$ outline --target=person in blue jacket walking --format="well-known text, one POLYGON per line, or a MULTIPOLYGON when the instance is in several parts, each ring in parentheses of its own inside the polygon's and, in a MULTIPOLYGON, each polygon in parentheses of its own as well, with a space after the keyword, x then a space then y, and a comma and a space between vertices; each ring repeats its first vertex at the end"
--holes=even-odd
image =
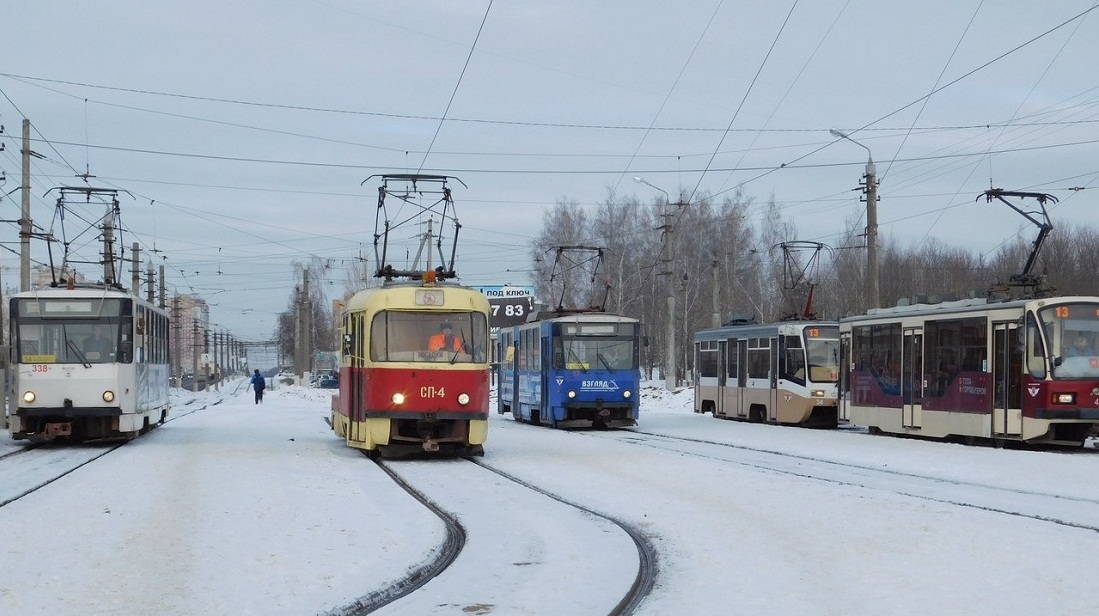
POLYGON ((263 393, 266 386, 265 379, 257 368, 250 380, 250 383, 255 393, 255 404, 262 403, 263 393))

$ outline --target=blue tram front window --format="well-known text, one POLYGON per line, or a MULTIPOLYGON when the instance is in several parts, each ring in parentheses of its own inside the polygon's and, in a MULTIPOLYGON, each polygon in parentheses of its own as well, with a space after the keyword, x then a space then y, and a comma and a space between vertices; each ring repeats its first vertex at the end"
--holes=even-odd
POLYGON ((601 338, 561 338, 561 350, 555 353, 555 368, 571 370, 629 370, 637 368, 636 354, 633 339, 601 338))

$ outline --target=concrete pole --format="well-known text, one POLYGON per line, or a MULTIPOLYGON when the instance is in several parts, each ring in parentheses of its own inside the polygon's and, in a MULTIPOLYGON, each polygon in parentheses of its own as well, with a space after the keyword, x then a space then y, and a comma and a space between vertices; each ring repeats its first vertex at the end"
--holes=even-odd
POLYGON ((713 303, 712 322, 712 327, 719 327, 721 324, 719 283, 719 260, 715 258, 712 262, 712 285, 713 289, 712 296, 713 303))
POLYGON ((867 266, 868 270, 866 284, 866 291, 870 308, 880 308, 879 275, 877 248, 877 188, 875 166, 871 157, 866 166, 866 196, 867 218, 867 266))
POLYGON ((182 388, 181 378, 182 372, 182 327, 180 309, 180 299, 177 293, 173 298, 172 319, 170 333, 172 337, 171 346, 174 352, 173 357, 175 380, 177 387, 182 388))
POLYGON ((140 260, 140 247, 138 243, 134 242, 131 248, 131 274, 132 278, 131 283, 132 294, 136 297, 141 297, 141 283, 140 260))
POLYGON ((214 386, 215 391, 220 391, 220 378, 224 371, 219 372, 218 368, 219 364, 219 334, 215 331, 212 336, 213 339, 212 344, 213 372, 214 386))
POLYGON ((20 291, 30 291, 30 237, 32 228, 30 213, 30 123, 29 119, 23 119, 22 180, 20 231, 20 291))
POLYGON ((192 372, 193 376, 192 381, 192 391, 197 393, 198 389, 197 386, 199 370, 199 352, 198 329, 198 318, 196 317, 193 321, 193 368, 192 372))
POLYGON ((675 317, 675 304, 672 256, 673 245, 672 240, 672 218, 670 201, 666 199, 665 206, 663 244, 665 271, 667 318, 665 336, 665 386, 668 391, 674 391, 676 384, 675 317))
POLYGON ((303 329, 303 347, 302 351, 304 359, 303 372, 312 372, 312 329, 313 321, 312 317, 313 309, 309 285, 309 270, 303 271, 303 306, 304 310, 303 329))
POLYGON ((153 303, 155 302, 155 281, 152 263, 149 263, 146 268, 146 298, 148 302, 153 303))

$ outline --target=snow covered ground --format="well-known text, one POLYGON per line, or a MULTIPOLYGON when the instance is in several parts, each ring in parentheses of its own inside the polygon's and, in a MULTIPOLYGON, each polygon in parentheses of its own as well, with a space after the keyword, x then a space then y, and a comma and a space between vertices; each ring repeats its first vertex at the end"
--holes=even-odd
MULTIPOLYGON (((641 530, 657 549, 658 582, 638 614, 1019 614, 1092 612, 1099 581, 1099 455, 985 448, 868 435, 858 429, 814 430, 725 422, 691 412, 690 390, 669 393, 654 387, 645 390, 637 431, 565 432, 518 424, 494 413, 483 463, 641 530)), ((0 509, 0 615, 333 614, 422 561, 443 539, 440 519, 404 493, 373 463, 335 438, 325 422, 331 390, 279 386, 258 406, 241 381, 214 393, 178 392, 171 422, 0 509)), ((462 462, 407 461, 393 466, 440 506, 462 520, 469 542, 450 570, 377 614, 607 614, 638 570, 636 551, 615 526, 462 462)), ((3 439, 0 456, 21 447, 3 439)), ((0 490, 15 478, 0 476, 0 490)))

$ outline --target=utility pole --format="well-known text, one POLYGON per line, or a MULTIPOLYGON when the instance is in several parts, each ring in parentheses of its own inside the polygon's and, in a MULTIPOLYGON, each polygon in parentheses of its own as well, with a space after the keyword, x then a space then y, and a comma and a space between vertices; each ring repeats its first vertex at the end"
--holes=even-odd
POLYGON ((868 272, 866 286, 866 290, 870 309, 880 308, 878 254, 877 256, 877 191, 876 170, 872 159, 867 161, 865 177, 865 185, 867 216, 867 262, 868 272))
POLYGON ((662 249, 665 281, 667 294, 666 295, 667 317, 665 336, 665 351, 666 355, 665 366, 665 383, 667 391, 674 391, 676 384, 675 305, 672 252, 674 245, 672 239, 672 224, 671 203, 666 198, 662 242, 662 249))
POLYGON ((182 324, 180 321, 180 299, 178 294, 173 296, 173 302, 171 328, 171 348, 174 350, 173 357, 175 380, 177 387, 182 388, 181 376, 182 374, 182 361, 181 357, 183 336, 182 335, 182 324))
POLYGON ((213 364, 213 373, 214 387, 215 391, 220 391, 220 379, 223 372, 219 372, 218 365, 219 367, 219 344, 218 346, 219 337, 218 333, 215 331, 212 336, 213 340, 212 354, 213 364))
POLYGON ((132 294, 136 297, 141 297, 140 253, 140 247, 138 243, 134 242, 131 248, 132 253, 131 258, 131 282, 132 294))
POLYGON ((837 129, 830 129, 830 134, 835 137, 845 139, 860 146, 868 152, 868 159, 865 169, 863 188, 867 210, 866 240, 867 244, 867 274, 865 282, 865 290, 867 297, 868 309, 880 308, 879 283, 879 274, 877 252, 877 191, 876 170, 869 147, 854 139, 844 132, 837 129))
POLYGON ((713 304, 712 313, 712 327, 719 327, 721 324, 720 299, 719 286, 719 260, 715 257, 712 262, 712 279, 713 295, 712 300, 713 304))
POLYGON ((146 298, 148 302, 153 303, 155 302, 155 283, 156 281, 154 277, 152 263, 150 262, 146 268, 146 298))
POLYGON ((676 383, 675 340, 675 291, 672 276, 672 253, 673 249, 672 234, 673 229, 670 196, 668 192, 646 181, 640 177, 635 177, 633 181, 647 185, 663 193, 665 197, 661 241, 661 259, 664 265, 663 270, 659 275, 664 276, 666 293, 667 318, 665 330, 665 362, 664 366, 665 386, 668 391, 674 391, 676 383))
POLYGON ((192 392, 197 392, 198 390, 197 386, 199 370, 199 354, 198 331, 198 319, 196 316, 193 320, 193 330, 192 335, 193 349, 192 392))
POLYGON ((31 156, 30 141, 30 123, 29 119, 24 118, 22 125, 22 137, 23 141, 22 156, 22 184, 20 230, 20 291, 30 291, 30 244, 31 228, 30 207, 30 160, 31 156))

